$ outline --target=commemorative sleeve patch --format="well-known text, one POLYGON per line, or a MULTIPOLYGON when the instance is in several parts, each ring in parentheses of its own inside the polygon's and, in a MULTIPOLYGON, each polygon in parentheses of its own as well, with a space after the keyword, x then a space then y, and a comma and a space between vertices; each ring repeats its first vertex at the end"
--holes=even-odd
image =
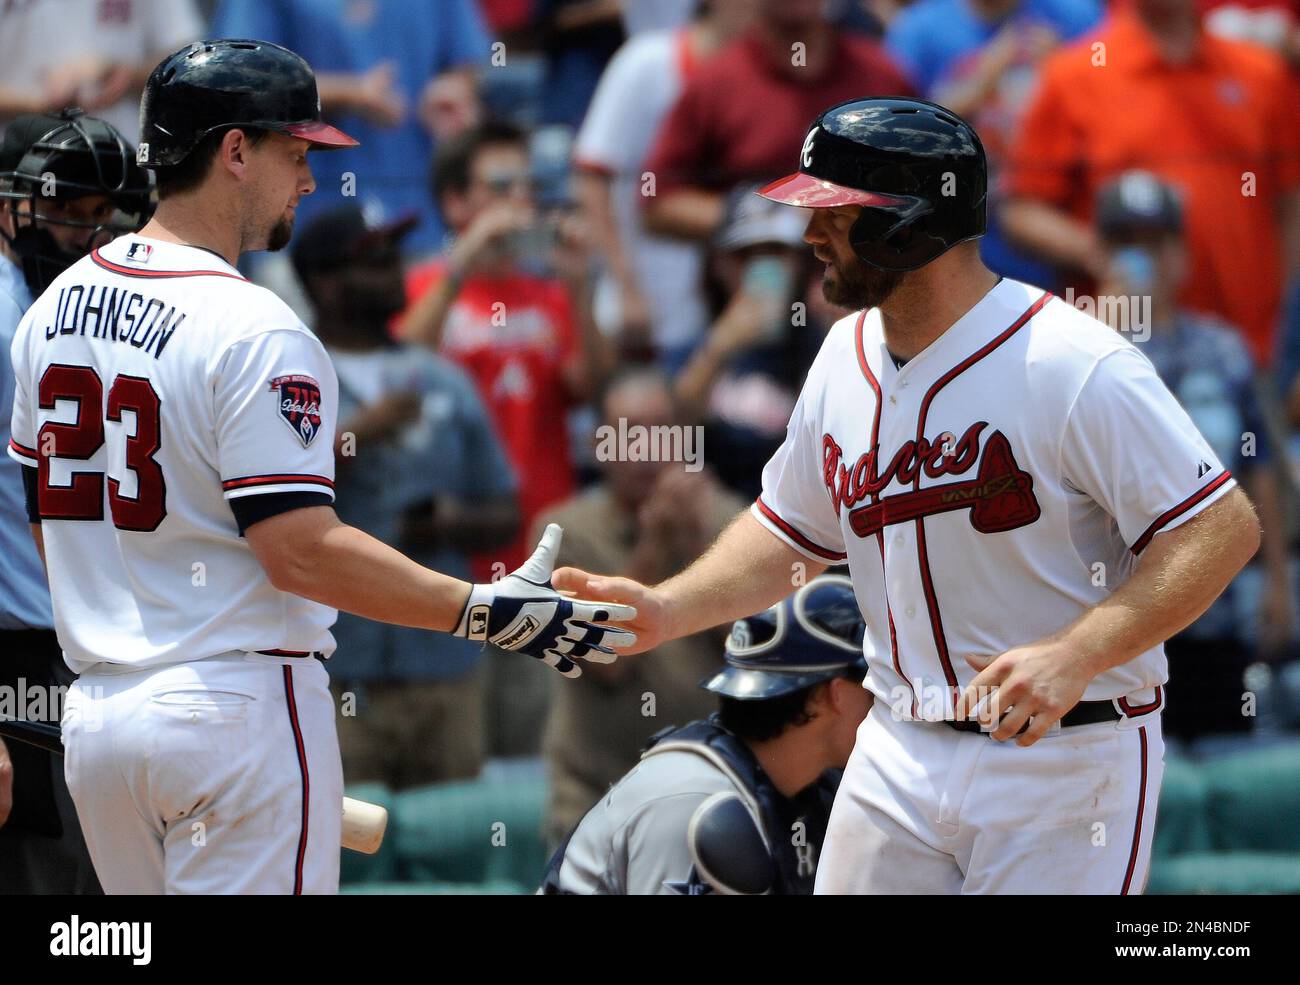
POLYGON ((304 375, 286 375, 273 378, 269 384, 269 389, 276 393, 279 415, 301 441, 304 447, 309 446, 321 427, 321 392, 319 384, 314 378, 304 375))

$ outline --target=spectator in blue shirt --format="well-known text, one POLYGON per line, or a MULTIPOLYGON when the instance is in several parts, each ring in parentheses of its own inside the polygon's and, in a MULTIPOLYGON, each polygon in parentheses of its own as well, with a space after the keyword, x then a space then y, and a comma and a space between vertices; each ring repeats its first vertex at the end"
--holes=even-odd
POLYGON ((1239 331, 1209 316, 1179 307, 1175 297, 1188 269, 1180 202, 1176 190, 1148 172, 1129 171, 1101 188, 1096 211, 1098 230, 1109 255, 1110 272, 1098 289, 1097 309, 1143 351, 1225 466, 1246 487, 1258 510, 1264 536, 1259 556, 1195 623, 1166 643, 1171 673, 1165 732, 1182 737, 1249 730, 1251 722, 1242 712, 1242 673, 1256 646, 1269 653, 1288 642, 1293 624, 1285 525, 1280 503, 1279 463, 1269 442, 1253 362, 1239 331))
POLYGON ((389 221, 410 212, 419 215, 420 223, 404 245, 413 256, 440 251, 444 235, 441 219, 427 193, 426 178, 435 140, 471 126, 478 112, 474 70, 491 58, 491 44, 474 0, 374 0, 364 3, 347 0, 220 0, 211 30, 215 37, 264 39, 286 46, 306 59, 316 72, 324 110, 361 143, 358 147, 312 158, 317 191, 302 200, 297 213, 300 225, 340 202, 350 192, 372 213, 378 207, 389 221))
POLYGON ((616 3, 587 0, 534 0, 534 30, 538 32, 545 60, 540 96, 539 123, 564 125, 574 132, 580 127, 603 71, 625 39, 621 13, 616 3))
MULTIPOLYGON (((359 206, 343 205, 321 215, 303 229, 291 257, 316 312, 316 331, 334 363, 339 382, 336 509, 341 519, 398 548, 417 561, 468 579, 467 551, 496 548, 514 538, 519 520, 514 477, 475 386, 457 366, 421 347, 391 342, 387 322, 404 304, 400 243, 414 222, 410 219, 384 225, 368 222, 359 206)), ((342 612, 333 630, 337 645, 330 667, 340 698, 339 738, 347 781, 383 781, 393 789, 477 775, 484 756, 482 645, 433 632, 373 622, 342 612)))
MULTIPOLYGON (((887 29, 885 41, 890 54, 923 96, 946 106, 974 123, 986 148, 990 164, 990 189, 994 191, 998 165, 1012 140, 1042 59, 1061 42, 1073 40, 1099 21, 1103 11, 1099 0, 919 0, 899 12, 887 29)), ((995 209, 989 209, 989 231, 980 243, 984 263, 1000 274, 1043 286, 1052 287, 1052 268, 1011 246, 1004 234, 995 209)))

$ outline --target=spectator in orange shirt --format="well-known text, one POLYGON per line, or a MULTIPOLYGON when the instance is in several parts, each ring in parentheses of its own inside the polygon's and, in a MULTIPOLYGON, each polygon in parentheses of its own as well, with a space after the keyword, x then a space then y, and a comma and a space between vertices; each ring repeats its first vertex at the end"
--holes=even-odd
MULTIPOLYGON (((590 316, 587 252, 570 218, 540 217, 533 203, 529 154, 524 133, 511 125, 492 122, 443 143, 434 160, 433 181, 438 204, 456 239, 446 255, 411 270, 407 277, 408 309, 397 318, 396 334, 405 340, 424 344, 461 365, 475 382, 518 478, 522 530, 526 532, 539 511, 573 493, 575 478, 567 427, 568 410, 589 398, 607 370, 607 350, 590 316)), ((476 578, 512 570, 526 558, 528 546, 521 535, 506 549, 477 560, 476 578)))
POLYGON ((1013 238, 1065 268, 1074 285, 1084 290, 1105 273, 1105 253, 1089 220, 1099 187, 1125 170, 1142 167, 1176 187, 1184 202, 1191 269, 1179 301, 1239 326, 1257 364, 1271 361, 1285 277, 1300 265, 1300 133, 1295 125, 1293 84, 1278 56, 1255 46, 1204 33, 1197 7, 1186 0, 1135 0, 1127 9, 1116 9, 1100 34, 1059 52, 1046 62, 1039 90, 1027 112, 1005 179, 1004 224, 1013 238))
POLYGON ((914 91, 878 42, 834 29, 826 19, 821 0, 758 0, 758 15, 754 26, 702 65, 685 83, 684 90, 659 131, 645 168, 655 176, 655 194, 644 199, 646 226, 654 232, 694 239, 707 239, 725 218, 727 193, 740 182, 765 182, 788 172, 809 124, 828 105, 865 96, 912 95, 914 91))

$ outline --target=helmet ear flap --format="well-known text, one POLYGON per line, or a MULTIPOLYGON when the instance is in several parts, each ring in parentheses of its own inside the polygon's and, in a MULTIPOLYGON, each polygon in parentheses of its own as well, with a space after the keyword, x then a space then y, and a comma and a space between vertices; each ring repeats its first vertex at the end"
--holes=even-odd
POLYGON ((912 257, 919 234, 925 227, 926 213, 901 215, 882 209, 865 208, 849 230, 849 242, 858 258, 873 266, 890 271, 907 271, 919 266, 912 257))
POLYGON ((901 255, 911 249, 920 232, 924 230, 926 220, 925 215, 911 221, 900 222, 884 241, 886 245, 901 255))
POLYGON ((870 262, 864 254, 863 250, 868 238, 868 233, 865 222, 865 208, 850 228, 848 232, 849 245, 857 256, 865 262, 870 262))

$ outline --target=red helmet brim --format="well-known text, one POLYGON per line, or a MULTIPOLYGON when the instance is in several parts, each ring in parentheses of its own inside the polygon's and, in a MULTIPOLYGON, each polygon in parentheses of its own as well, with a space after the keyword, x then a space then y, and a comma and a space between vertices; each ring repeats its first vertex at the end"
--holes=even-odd
POLYGON ((330 148, 345 148, 358 146, 360 142, 338 129, 321 121, 309 121, 304 123, 288 124, 281 128, 283 132, 309 141, 316 146, 330 148))
POLYGON ((895 207, 907 204, 908 200, 900 197, 872 192, 841 185, 800 172, 796 172, 773 182, 758 190, 760 196, 779 203, 806 208, 821 208, 851 205, 859 205, 867 207, 895 207))

